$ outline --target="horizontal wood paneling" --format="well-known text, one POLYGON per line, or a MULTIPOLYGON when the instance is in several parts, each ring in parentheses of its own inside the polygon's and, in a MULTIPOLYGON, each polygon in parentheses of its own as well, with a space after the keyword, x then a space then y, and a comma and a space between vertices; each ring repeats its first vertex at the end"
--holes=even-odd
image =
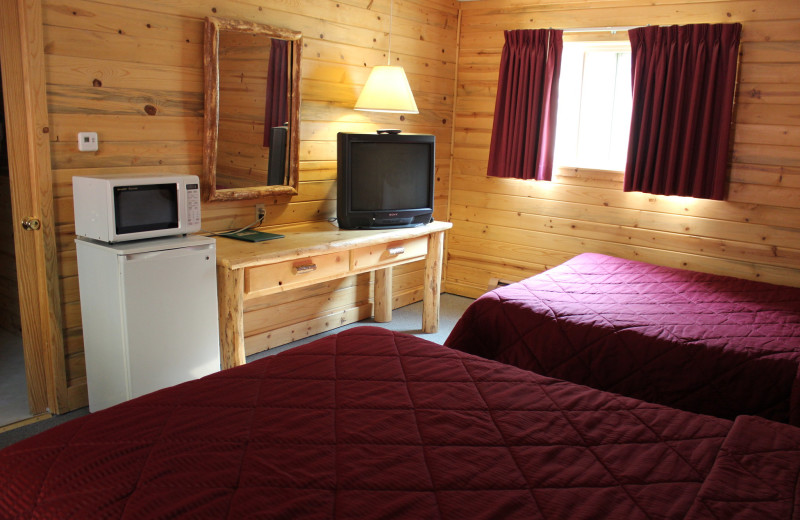
MULTIPOLYGON (((454 0, 395 2, 391 41, 392 61, 405 67, 421 113, 416 116, 355 112, 352 108, 372 66, 387 62, 390 0, 287 2, 276 0, 234 0, 185 2, 180 0, 42 0, 55 212, 70 401, 72 407, 86 402, 73 220, 71 178, 75 175, 163 172, 200 174, 202 167, 203 107, 202 32, 204 16, 239 19, 302 31, 303 39, 299 194, 256 201, 217 202, 203 205, 203 228, 210 231, 238 228, 254 220, 254 202, 264 202, 267 212, 265 224, 273 226, 335 217, 336 203, 336 132, 341 131, 371 132, 382 127, 401 128, 404 132, 431 133, 437 136, 436 218, 446 218, 457 49, 458 3, 454 0), (98 131, 99 149, 96 153, 78 153, 76 142, 78 131, 98 131)), ((249 311, 248 349, 273 346, 297 337, 298 331, 308 334, 361 318, 371 311, 370 282, 361 280, 347 289, 322 287, 317 295, 299 294, 285 300, 273 299, 269 312, 249 311), (264 315, 297 317, 280 323, 262 320, 264 315)), ((395 305, 421 299, 421 270, 395 269, 395 305)), ((239 152, 234 145, 227 148, 232 156, 239 152)))
POLYGON ((800 287, 800 51, 800 3, 788 0, 658 0, 611 0, 546 2, 538 0, 483 0, 463 3, 458 74, 450 210, 454 226, 449 237, 446 290, 473 297, 483 292, 490 277, 517 279, 534 274, 582 252, 592 251, 661 264, 800 287), (547 27, 565 28, 742 22, 743 26, 739 82, 736 100, 727 201, 712 201, 622 192, 622 173, 565 169, 557 171, 551 183, 485 177, 504 30, 547 27))

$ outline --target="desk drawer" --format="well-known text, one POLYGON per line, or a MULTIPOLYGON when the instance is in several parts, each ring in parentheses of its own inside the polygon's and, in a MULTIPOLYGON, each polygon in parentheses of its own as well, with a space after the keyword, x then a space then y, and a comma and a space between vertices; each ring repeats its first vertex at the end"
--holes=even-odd
POLYGON ((351 259, 353 270, 361 270, 402 263, 416 259, 425 256, 427 252, 427 236, 420 237, 365 247, 354 250, 351 259))
POLYGON ((300 286, 305 286, 319 281, 323 281, 343 276, 348 272, 348 251, 325 254, 249 268, 245 274, 245 294, 260 293, 266 294, 300 286))

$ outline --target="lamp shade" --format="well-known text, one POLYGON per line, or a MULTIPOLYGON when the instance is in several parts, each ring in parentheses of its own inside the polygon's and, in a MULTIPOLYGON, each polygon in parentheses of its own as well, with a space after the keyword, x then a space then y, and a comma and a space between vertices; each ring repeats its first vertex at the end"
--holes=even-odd
POLYGON ((419 112, 403 68, 399 66, 375 66, 372 70, 354 108, 358 110, 398 113, 415 113, 419 112))

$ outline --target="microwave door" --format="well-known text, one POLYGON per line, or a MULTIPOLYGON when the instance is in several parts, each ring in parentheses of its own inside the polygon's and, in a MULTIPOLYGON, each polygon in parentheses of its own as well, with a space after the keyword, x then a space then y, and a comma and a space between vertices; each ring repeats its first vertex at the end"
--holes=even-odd
POLYGON ((114 208, 115 230, 118 237, 143 238, 163 235, 164 231, 172 229, 177 230, 180 226, 178 189, 176 183, 166 183, 138 186, 127 186, 114 188, 114 208))

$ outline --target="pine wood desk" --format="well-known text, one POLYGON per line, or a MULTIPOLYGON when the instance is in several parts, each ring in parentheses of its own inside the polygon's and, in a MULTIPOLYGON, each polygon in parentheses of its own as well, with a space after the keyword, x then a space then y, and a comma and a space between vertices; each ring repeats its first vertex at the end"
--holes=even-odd
POLYGON ((342 230, 327 221, 285 226, 267 231, 282 234, 285 238, 257 243, 253 243, 219 237, 217 241, 217 272, 221 361, 223 369, 245 364, 244 325, 244 304, 246 300, 361 273, 375 271, 373 313, 376 322, 391 322, 392 306, 391 270, 393 266, 425 259, 422 328, 423 332, 432 333, 438 331, 440 290, 444 232, 453 226, 447 222, 434 222, 421 227, 380 230, 342 230))

